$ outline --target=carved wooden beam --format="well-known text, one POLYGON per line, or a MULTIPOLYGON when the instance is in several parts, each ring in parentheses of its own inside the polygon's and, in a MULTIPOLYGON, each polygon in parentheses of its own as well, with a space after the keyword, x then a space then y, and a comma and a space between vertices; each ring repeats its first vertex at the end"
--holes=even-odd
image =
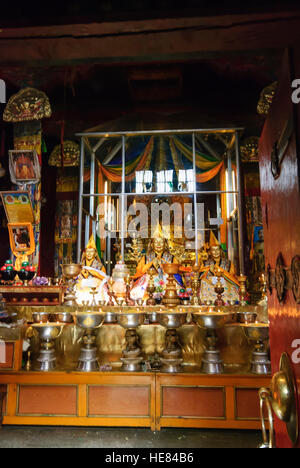
POLYGON ((300 25, 300 12, 281 12, 245 15, 229 15, 210 17, 177 18, 95 23, 21 28, 0 29, 0 54, 2 64, 23 64, 27 62, 39 64, 43 63, 47 64, 95 62, 102 63, 165 60, 189 60, 210 52, 215 52, 285 48, 294 42, 299 37, 300 25))

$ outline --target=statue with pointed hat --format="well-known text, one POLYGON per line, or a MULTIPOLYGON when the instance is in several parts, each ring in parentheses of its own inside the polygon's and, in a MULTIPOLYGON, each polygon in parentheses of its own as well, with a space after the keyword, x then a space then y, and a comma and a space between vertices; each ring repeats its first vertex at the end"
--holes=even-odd
POLYGON ((81 273, 82 276, 87 279, 91 276, 93 276, 97 278, 102 279, 106 276, 106 271, 105 273, 104 267, 100 259, 93 234, 92 234, 90 238, 82 255, 81 262, 83 266, 81 273))
MULTIPOLYGON (((131 298, 135 300, 142 298, 146 295, 150 275, 154 281, 155 291, 154 296, 161 297, 165 289, 167 280, 167 276, 164 272, 162 266, 163 264, 177 262, 175 257, 170 253, 169 244, 170 236, 167 229, 163 229, 158 222, 154 229, 152 232, 152 237, 149 241, 148 248, 146 255, 142 256, 137 268, 134 278, 136 281, 131 293, 131 298)), ((179 289, 182 285, 182 280, 180 275, 176 275, 176 279, 179 289)))
POLYGON ((223 251, 219 242, 212 231, 210 231, 210 241, 207 247, 208 258, 204 262, 204 266, 200 269, 201 275, 201 299, 209 299, 213 301, 213 303, 216 298, 215 285, 217 281, 217 275, 216 277, 217 270, 221 272, 222 278, 221 278, 224 288, 223 298, 228 304, 229 301, 234 302, 239 300, 239 283, 235 273, 235 269, 233 264, 226 256, 225 252, 223 251))

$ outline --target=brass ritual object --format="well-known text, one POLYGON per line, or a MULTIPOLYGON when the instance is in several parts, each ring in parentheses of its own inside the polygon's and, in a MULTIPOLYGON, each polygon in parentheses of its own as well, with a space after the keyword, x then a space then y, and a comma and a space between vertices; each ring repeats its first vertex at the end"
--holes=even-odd
POLYGON ((147 288, 147 292, 149 296, 149 297, 146 302, 147 305, 152 306, 156 305, 155 299, 153 297, 155 290, 154 279, 153 279, 156 274, 156 272, 155 268, 151 267, 149 270, 149 276, 150 276, 147 288))
POLYGON ((235 314, 231 312, 214 311, 211 307, 207 312, 192 313, 193 320, 198 326, 206 329, 206 336, 207 346, 202 359, 201 369, 204 373, 211 374, 220 374, 224 372, 224 365, 220 355, 220 351, 217 346, 218 339, 216 330, 222 327, 226 324, 233 321, 235 314))
POLYGON ((64 297, 64 303, 63 301, 64 306, 76 306, 77 304, 76 300, 75 287, 74 280, 80 273, 82 268, 82 264, 76 264, 70 263, 72 264, 63 264, 62 267, 62 271, 63 277, 67 279, 67 291, 64 297))
POLYGON ((135 313, 130 313, 126 314, 122 313, 117 314, 117 318, 119 325, 126 329, 125 337, 126 341, 126 348, 122 351, 123 357, 119 359, 121 359, 122 363, 121 371, 133 372, 137 372, 141 371, 141 364, 143 360, 142 352, 140 343, 136 328, 143 324, 145 320, 145 314, 137 312, 135 313))
POLYGON ((240 304, 241 306, 245 306, 246 304, 246 297, 247 291, 246 286, 247 276, 240 274, 238 278, 240 286, 239 291, 240 300, 240 304))
POLYGON ((271 371, 271 364, 269 360, 268 355, 265 344, 269 337, 269 325, 264 323, 244 323, 243 328, 246 336, 250 342, 254 342, 254 349, 252 353, 251 364, 251 372, 258 375, 269 374, 271 371))
POLYGON ((223 307, 225 304, 224 300, 222 298, 222 294, 223 294, 225 289, 221 281, 222 274, 222 270, 218 268, 215 271, 215 275, 217 278, 217 282, 214 288, 214 292, 215 291, 217 295, 217 299, 215 300, 214 305, 219 307, 223 307))
POLYGON ((162 266, 164 273, 168 274, 168 278, 167 282, 166 289, 162 302, 165 306, 169 307, 173 307, 179 305, 180 305, 180 299, 177 293, 177 290, 175 280, 173 276, 174 274, 178 274, 179 272, 179 264, 167 263, 162 265, 162 266))
POLYGON ((262 410, 261 412, 261 418, 264 442, 260 447, 267 448, 274 448, 273 419, 271 407, 278 418, 285 423, 288 435, 294 447, 298 443, 299 432, 298 412, 297 403, 297 387, 290 359, 286 352, 281 355, 279 366, 279 371, 273 375, 271 382, 270 389, 264 387, 259 390, 260 402, 261 409, 264 403, 267 403, 269 420, 270 431, 269 442, 267 439, 264 421, 264 415, 262 410))
POLYGON ((191 282, 192 292, 193 290, 193 295, 191 299, 191 305, 195 306, 199 306, 200 304, 199 294, 200 284, 201 284, 199 279, 200 273, 200 266, 196 265, 195 264, 192 268, 193 274, 191 282))
POLYGON ((131 280, 130 275, 127 275, 125 279, 126 289, 126 297, 125 301, 127 306, 133 306, 135 305, 135 301, 131 299, 130 290, 131 292, 131 280))
POLYGON ((126 264, 121 261, 118 261, 115 266, 112 273, 112 282, 110 282, 110 290, 113 294, 113 296, 118 305, 121 306, 125 303, 127 295, 126 281, 130 274, 129 270, 126 264))
POLYGON ((37 331, 40 341, 40 351, 39 356, 37 359, 38 364, 37 365, 36 370, 45 372, 52 371, 56 368, 55 341, 61 334, 64 325, 60 323, 48 323, 36 323, 32 324, 33 329, 37 331))
POLYGON ((99 371, 100 367, 97 356, 97 347, 95 346, 96 338, 95 334, 95 330, 99 328, 103 325, 105 318, 105 314, 97 310, 93 311, 91 307, 87 312, 85 311, 78 311, 73 314, 75 324, 84 330, 84 334, 82 339, 82 343, 77 368, 78 371, 85 372, 99 371))
POLYGON ((157 319, 160 324, 166 329, 165 340, 165 347, 161 355, 161 364, 162 362, 161 372, 172 373, 176 373, 180 372, 183 359, 182 347, 180 341, 177 331, 177 329, 186 323, 187 317, 187 313, 177 312, 163 312, 157 314, 157 319))
POLYGON ((128 260, 131 261, 136 262, 134 263, 138 264, 143 254, 143 250, 141 247, 139 240, 135 237, 134 237, 127 253, 128 260))

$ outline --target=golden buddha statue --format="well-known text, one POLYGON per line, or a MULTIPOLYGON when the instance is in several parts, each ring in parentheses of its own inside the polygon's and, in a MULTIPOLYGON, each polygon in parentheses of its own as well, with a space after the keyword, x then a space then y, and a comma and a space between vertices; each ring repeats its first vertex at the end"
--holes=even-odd
POLYGON ((233 263, 227 259, 225 253, 222 249, 220 244, 211 230, 209 245, 207 251, 208 257, 204 260, 203 265, 200 269, 201 277, 201 297, 202 301, 207 299, 214 302, 216 298, 215 285, 217 281, 217 277, 216 273, 221 274, 222 278, 221 279, 225 290, 223 296, 225 302, 234 302, 239 300, 239 283, 236 277, 235 269, 233 263))
POLYGON ((164 272, 162 266, 165 263, 170 263, 177 262, 173 255, 170 253, 167 236, 163 232, 159 224, 158 224, 155 230, 153 238, 150 240, 147 253, 143 255, 139 263, 138 262, 136 273, 133 278, 136 280, 135 284, 131 292, 131 298, 135 300, 143 298, 146 293, 149 280, 149 275, 150 269, 155 269, 156 273, 155 275, 151 275, 154 282, 155 290, 154 296, 157 295, 161 296, 166 286, 167 276, 164 272))
POLYGON ((105 269, 99 257, 96 245, 93 234, 92 234, 86 247, 82 255, 81 259, 81 263, 83 267, 81 271, 81 275, 86 279, 92 276, 101 279, 103 279, 106 275, 105 269))
POLYGON ((107 280, 108 280, 105 269, 99 257, 93 234, 91 236, 82 255, 81 259, 82 269, 76 284, 76 299, 78 303, 82 305, 87 304, 91 304, 95 299, 96 303, 109 301, 107 280))

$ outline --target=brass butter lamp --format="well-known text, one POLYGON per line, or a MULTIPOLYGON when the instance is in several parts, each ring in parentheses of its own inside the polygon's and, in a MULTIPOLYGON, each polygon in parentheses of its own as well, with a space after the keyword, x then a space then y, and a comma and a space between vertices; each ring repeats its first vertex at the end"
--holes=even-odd
POLYGON ((74 280, 80 273, 82 269, 82 265, 80 264, 76 264, 72 263, 70 264, 64 264, 62 265, 62 269, 63 277, 67 279, 67 291, 64 297, 64 302, 62 303, 66 306, 76 306, 77 304, 76 300, 75 287, 74 280))

